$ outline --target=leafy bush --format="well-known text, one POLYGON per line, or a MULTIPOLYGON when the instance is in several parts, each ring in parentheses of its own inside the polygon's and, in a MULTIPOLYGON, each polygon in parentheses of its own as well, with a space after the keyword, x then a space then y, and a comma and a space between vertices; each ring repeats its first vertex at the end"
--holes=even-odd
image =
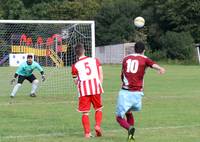
POLYGON ((148 50, 145 52, 145 56, 146 55, 150 58, 155 61, 166 60, 167 60, 166 57, 166 53, 160 50, 154 51, 155 52, 149 51, 148 50))
POLYGON ((182 32, 178 33, 170 31, 168 31, 165 35, 161 36, 160 40, 160 44, 162 47, 163 51, 164 51, 167 58, 169 59, 176 60, 174 59, 183 60, 192 60, 194 55, 194 41, 192 37, 189 32, 182 32))

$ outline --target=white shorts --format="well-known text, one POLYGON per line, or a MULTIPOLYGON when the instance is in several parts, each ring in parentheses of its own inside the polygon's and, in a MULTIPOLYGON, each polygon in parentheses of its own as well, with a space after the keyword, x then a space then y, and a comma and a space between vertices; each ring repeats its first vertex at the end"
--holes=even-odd
POLYGON ((116 114, 118 116, 122 116, 120 117, 124 118, 126 112, 131 111, 140 111, 142 107, 142 96, 144 96, 144 93, 139 91, 135 92, 127 90, 120 89, 117 101, 116 114))

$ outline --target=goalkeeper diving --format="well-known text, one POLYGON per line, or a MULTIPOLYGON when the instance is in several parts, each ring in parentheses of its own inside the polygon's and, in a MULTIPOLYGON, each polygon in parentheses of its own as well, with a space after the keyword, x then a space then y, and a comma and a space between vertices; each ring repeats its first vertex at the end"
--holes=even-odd
POLYGON ((32 72, 36 69, 41 73, 42 81, 45 81, 45 77, 43 68, 39 65, 40 64, 34 61, 33 60, 33 56, 31 55, 27 55, 27 61, 22 63, 21 65, 20 63, 20 65, 16 71, 14 75, 14 77, 11 81, 11 84, 13 84, 15 83, 17 78, 18 78, 18 80, 12 91, 12 93, 10 95, 11 98, 13 98, 15 97, 17 92, 22 85, 22 82, 23 84, 24 80, 28 80, 31 84, 32 82, 32 87, 30 95, 30 97, 36 97, 36 91, 38 87, 39 83, 39 81, 32 72))

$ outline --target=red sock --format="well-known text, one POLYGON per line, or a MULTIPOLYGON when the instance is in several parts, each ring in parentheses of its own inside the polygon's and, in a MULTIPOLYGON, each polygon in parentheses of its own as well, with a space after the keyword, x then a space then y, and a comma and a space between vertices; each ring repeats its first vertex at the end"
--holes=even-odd
POLYGON ((82 117, 82 123, 84 130, 85 134, 91 133, 90 132, 90 123, 88 115, 83 114, 82 117))
POLYGON ((102 119, 102 111, 96 111, 95 116, 96 126, 99 126, 100 127, 102 119))
POLYGON ((130 126, 130 125, 125 119, 120 117, 121 116, 117 116, 116 119, 117 121, 120 125, 121 126, 126 129, 128 130, 130 126))
POLYGON ((126 113, 127 122, 132 126, 134 126, 134 121, 135 123, 134 118, 132 114, 132 112, 127 112, 129 113, 126 113))

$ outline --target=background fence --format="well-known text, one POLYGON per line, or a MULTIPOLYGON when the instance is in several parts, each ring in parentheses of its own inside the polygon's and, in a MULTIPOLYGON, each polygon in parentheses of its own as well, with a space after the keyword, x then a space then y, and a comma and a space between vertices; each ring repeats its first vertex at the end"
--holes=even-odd
POLYGON ((118 64, 122 62, 123 57, 124 57, 129 54, 134 53, 134 47, 135 43, 123 43, 125 44, 120 44, 104 46, 96 47, 96 57, 99 58, 102 64, 118 64))

